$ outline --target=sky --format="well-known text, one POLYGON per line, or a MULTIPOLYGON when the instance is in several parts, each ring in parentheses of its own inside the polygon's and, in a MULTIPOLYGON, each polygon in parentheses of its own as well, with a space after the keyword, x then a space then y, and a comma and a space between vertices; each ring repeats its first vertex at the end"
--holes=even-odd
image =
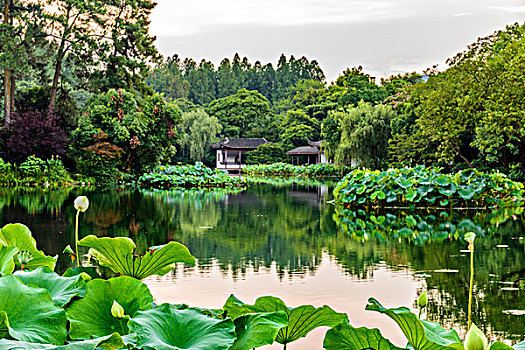
POLYGON ((158 4, 151 16, 151 33, 157 37, 157 47, 164 56, 178 55, 183 58, 190 57, 198 62, 204 57, 217 65, 224 57, 232 59, 235 53, 249 58, 252 63, 257 60, 275 65, 281 53, 317 60, 325 73, 328 82, 335 80, 347 67, 362 66, 365 72, 377 77, 387 77, 393 74, 423 70, 436 64, 441 70, 446 68, 446 59, 465 49, 467 45, 514 22, 525 23, 525 0, 187 0, 157 0, 158 4))

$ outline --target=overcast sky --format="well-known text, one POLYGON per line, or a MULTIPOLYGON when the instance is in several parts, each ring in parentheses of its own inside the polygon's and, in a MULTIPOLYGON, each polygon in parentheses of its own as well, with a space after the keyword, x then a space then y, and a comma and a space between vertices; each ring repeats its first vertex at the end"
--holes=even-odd
POLYGON ((275 65, 281 53, 318 60, 329 81, 334 80, 345 68, 362 65, 367 73, 380 77, 410 71, 420 71, 435 64, 445 67, 444 61, 480 37, 488 35, 508 24, 525 21, 525 0, 157 0, 158 4, 152 15, 151 33, 157 36, 157 47, 164 56, 178 53, 182 57, 191 57, 198 61, 204 57, 217 64, 225 57, 232 58, 236 52, 249 58, 252 63, 259 59, 263 64, 270 62, 275 65))

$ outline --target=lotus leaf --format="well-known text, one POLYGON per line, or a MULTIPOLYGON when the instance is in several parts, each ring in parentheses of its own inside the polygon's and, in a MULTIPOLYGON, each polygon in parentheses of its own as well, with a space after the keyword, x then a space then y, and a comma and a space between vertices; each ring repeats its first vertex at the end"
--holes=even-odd
POLYGON ((111 315, 111 308, 115 300, 123 307, 126 315, 132 318, 139 310, 147 310, 152 307, 153 299, 147 286, 142 282, 127 276, 122 276, 106 280, 96 279, 86 283, 86 293, 84 298, 73 301, 66 310, 67 318, 70 322, 70 332, 69 334, 71 339, 80 340, 90 339, 91 336, 100 337, 109 335, 116 332, 122 335, 129 334, 126 319, 119 319, 111 315))
POLYGON ((8 224, 3 227, 0 231, 0 244, 7 246, 13 246, 17 247, 20 251, 24 251, 33 252, 37 251, 36 242, 32 236, 31 232, 28 227, 22 224, 8 224))
POLYGON ((180 310, 169 304, 164 304, 152 309, 138 312, 129 322, 130 330, 137 334, 137 342, 136 347, 144 349, 167 350, 187 349, 200 350, 225 350, 230 348, 234 342, 236 337, 234 323, 230 318, 222 320, 208 317, 203 315, 197 311, 192 309, 180 310))
POLYGON ((21 266, 23 263, 23 269, 28 270, 35 269, 41 267, 47 267, 52 270, 54 270, 57 261, 55 257, 47 256, 41 251, 34 251, 32 252, 27 252, 28 255, 27 260, 28 261, 22 262, 21 253, 18 254, 18 262, 21 266))
POLYGON ((234 320, 237 335, 237 339, 230 350, 247 350, 271 344, 273 343, 280 329, 288 325, 288 320, 286 312, 278 311, 280 312, 260 313, 248 314, 238 317, 234 320))
POLYGON ((305 305, 294 308, 287 307, 281 299, 269 296, 258 298, 253 306, 245 304, 234 296, 232 294, 226 302, 224 308, 227 312, 227 315, 234 318, 250 313, 284 311, 287 315, 288 321, 288 325, 280 330, 275 340, 282 344, 286 344, 306 336, 309 332, 318 327, 323 326, 333 327, 347 319, 347 314, 339 313, 327 306, 316 308, 310 305, 305 305))
POLYGON ((21 350, 47 350, 45 349, 54 350, 95 350, 99 349, 110 350, 115 350, 124 348, 125 344, 118 333, 114 333, 108 336, 79 342, 73 342, 67 345, 59 346, 47 344, 34 343, 4 339, 0 339, 0 349, 21 350))
POLYGON ((14 257, 18 251, 17 247, 11 246, 5 246, 0 244, 0 276, 2 275, 6 275, 10 274, 14 271, 15 265, 14 261, 14 257))
POLYGON ((102 266, 110 267, 114 272, 127 276, 130 276, 140 280, 155 274, 162 275, 172 270, 177 262, 183 262, 191 265, 195 265, 195 259, 184 245, 176 242, 171 242, 162 246, 151 247, 146 253, 140 256, 135 255, 136 246, 132 240, 126 237, 110 238, 107 237, 101 238, 91 235, 79 240, 79 245, 90 247, 94 250, 94 255, 102 266))
POLYGON ((327 331, 323 344, 323 347, 327 350, 354 350, 369 349, 367 348, 378 350, 399 350, 403 349, 394 345, 387 339, 383 337, 378 329, 369 329, 365 327, 356 328, 344 322, 327 331))
POLYGON ((84 281, 81 276, 67 277, 62 277, 57 274, 47 267, 41 267, 29 272, 17 271, 15 274, 24 284, 46 289, 50 294, 54 302, 57 306, 62 307, 71 301, 71 299, 75 297, 84 297, 86 289, 84 281))
POLYGON ((56 306, 53 301, 47 290, 25 285, 16 277, 11 275, 0 278, 0 312, 4 316, 0 316, 0 334, 7 329, 9 336, 17 340, 31 342, 60 345, 64 344, 66 337, 66 318, 64 310, 56 306))
POLYGON ((425 350, 432 349, 436 347, 444 349, 456 349, 463 350, 463 345, 455 330, 445 331, 439 324, 420 319, 406 307, 401 307, 393 309, 385 309, 375 298, 369 298, 366 309, 382 313, 388 316, 398 324, 404 334, 407 338, 410 345, 414 350, 425 350))
POLYGON ((92 279, 101 278, 101 277, 98 273, 96 268, 94 267, 84 267, 80 266, 82 267, 72 267, 67 269, 62 276, 65 277, 70 277, 80 275, 81 273, 85 273, 91 277, 92 279))

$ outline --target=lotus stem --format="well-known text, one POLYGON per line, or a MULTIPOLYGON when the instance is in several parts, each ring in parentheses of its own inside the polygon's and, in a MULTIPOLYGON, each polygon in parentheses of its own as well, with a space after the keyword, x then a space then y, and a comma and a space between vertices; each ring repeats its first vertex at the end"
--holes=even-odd
POLYGON ((287 348, 287 343, 284 343, 284 345, 283 350, 286 350, 287 348))
POLYGON ((472 305, 473 283, 474 273, 474 246, 472 243, 470 254, 471 252, 470 261, 470 281, 469 294, 468 315, 468 329, 470 329, 472 323, 471 319, 472 305))
POLYGON ((78 209, 77 211, 75 223, 75 244, 76 252, 75 250, 77 262, 77 267, 80 267, 80 258, 78 250, 78 223, 80 211, 78 209))

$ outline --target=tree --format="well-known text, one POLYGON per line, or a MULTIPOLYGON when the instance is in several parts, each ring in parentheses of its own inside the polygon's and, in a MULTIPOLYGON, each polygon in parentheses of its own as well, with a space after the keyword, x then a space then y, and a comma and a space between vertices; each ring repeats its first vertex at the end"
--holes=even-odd
POLYGON ((212 63, 204 60, 202 60, 198 68, 190 70, 188 74, 188 80, 190 83, 189 99, 194 103, 199 105, 204 106, 216 99, 217 93, 217 87, 216 74, 212 63))
POLYGON ((247 153, 246 164, 270 164, 280 162, 288 162, 290 158, 286 155, 286 151, 283 145, 278 143, 267 143, 260 146, 256 149, 247 153))
POLYGON ((241 89, 237 94, 216 100, 210 103, 207 112, 212 116, 217 117, 223 128, 225 136, 232 137, 244 137, 248 136, 255 137, 262 137, 259 130, 263 129, 265 125, 270 119, 270 110, 269 101, 257 91, 249 91, 245 89, 241 89))
POLYGON ((342 75, 338 77, 333 85, 329 89, 330 94, 332 94, 332 101, 337 102, 341 106, 346 106, 350 105, 357 106, 358 102, 362 100, 373 104, 381 103, 387 96, 386 89, 375 84, 373 77, 363 72, 362 68, 360 65, 359 67, 345 70, 342 75))
POLYGON ((390 123, 396 114, 389 106, 379 105, 374 106, 361 100, 358 105, 343 112, 335 112, 334 115, 340 119, 340 125, 341 133, 340 142, 335 151, 335 160, 336 164, 343 165, 349 164, 354 161, 361 166, 374 169, 384 167, 387 157, 387 149, 388 143, 391 133, 390 123))
POLYGON ((79 125, 72 135, 73 140, 72 151, 78 163, 86 162, 86 149, 97 144, 101 143, 100 133, 104 133, 104 142, 121 150, 117 153, 122 156, 118 160, 120 170, 133 173, 143 173, 163 161, 167 161, 174 153, 177 140, 176 126, 182 121, 180 109, 173 103, 167 102, 159 95, 148 96, 140 105, 131 93, 121 90, 111 90, 95 97, 88 105, 85 112, 79 119, 79 125))
POLYGON ((218 141, 218 135, 221 132, 222 128, 217 117, 209 116, 202 108, 194 111, 186 112, 182 114, 182 123, 180 127, 181 138, 179 142, 183 151, 183 155, 192 162, 203 161, 208 144, 218 141))
POLYGON ((441 73, 431 75, 426 84, 421 84, 414 90, 421 103, 416 110, 420 127, 424 136, 433 141, 438 143, 440 160, 451 162, 457 157, 472 167, 474 161, 479 161, 481 155, 487 163, 499 163, 506 166, 511 162, 519 161, 525 170, 524 148, 523 85, 524 80, 523 65, 525 26, 516 24, 488 37, 480 39, 466 50, 448 61, 450 68, 441 73))
POLYGON ((167 98, 172 99, 188 99, 190 85, 189 81, 184 78, 182 65, 178 56, 176 55, 168 58, 163 62, 159 62, 151 72, 149 76, 146 79, 146 83, 150 85, 155 92, 162 94, 167 98))
POLYGON ((320 124, 318 120, 310 117, 301 110, 290 111, 290 109, 280 126, 282 143, 287 146, 294 147, 305 146, 308 144, 308 140, 316 140, 319 138, 320 128, 320 124))
POLYGON ((220 64, 217 71, 217 78, 218 82, 217 91, 217 97, 220 98, 226 97, 236 93, 240 88, 240 84, 235 74, 232 70, 232 67, 229 60, 225 58, 220 64))

